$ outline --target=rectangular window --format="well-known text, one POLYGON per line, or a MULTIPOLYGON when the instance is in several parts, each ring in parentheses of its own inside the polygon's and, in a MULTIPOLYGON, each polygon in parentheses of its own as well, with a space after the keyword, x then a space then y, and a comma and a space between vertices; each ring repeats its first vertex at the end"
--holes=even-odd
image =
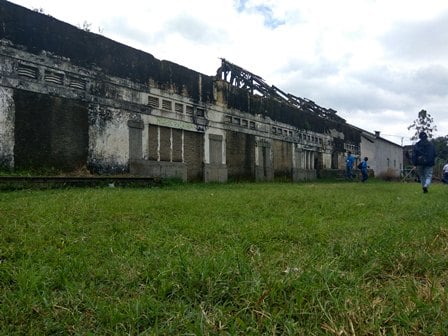
POLYGON ((228 115, 226 115, 224 119, 225 122, 227 123, 231 123, 232 121, 232 117, 228 115))
POLYGON ((251 121, 249 124, 249 128, 251 129, 255 129, 255 122, 251 121))
POLYGON ((159 98, 157 97, 152 96, 148 96, 148 104, 150 107, 158 109, 159 107, 159 98))
POLYGON ((242 126, 244 127, 248 127, 248 120, 243 119, 242 122, 242 126))

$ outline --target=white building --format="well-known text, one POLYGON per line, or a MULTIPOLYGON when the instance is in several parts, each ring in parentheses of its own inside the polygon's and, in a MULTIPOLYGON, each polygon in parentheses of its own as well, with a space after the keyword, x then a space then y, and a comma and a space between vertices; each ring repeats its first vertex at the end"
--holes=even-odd
POLYGON ((361 161, 365 157, 369 158, 368 163, 369 167, 373 170, 376 177, 382 177, 399 178, 403 167, 403 147, 388 140, 381 137, 380 132, 370 133, 364 130, 361 134, 361 152, 360 157, 361 161))

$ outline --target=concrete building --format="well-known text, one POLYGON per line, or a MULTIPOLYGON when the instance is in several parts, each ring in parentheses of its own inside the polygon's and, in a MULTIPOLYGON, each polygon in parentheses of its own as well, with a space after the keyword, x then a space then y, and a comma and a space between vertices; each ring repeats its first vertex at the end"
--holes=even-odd
MULTIPOLYGON (((362 141, 369 137, 366 132, 350 125, 333 110, 324 108, 305 98, 300 98, 268 85, 259 77, 223 59, 216 75, 208 76, 171 62, 158 60, 151 55, 116 42, 94 33, 87 32, 46 15, 38 13, 5 1, 0 1, 0 75, 0 165, 5 169, 45 168, 69 171, 85 168, 94 174, 125 174, 137 176, 175 177, 190 181, 208 181, 248 180, 267 181, 278 179, 295 181, 308 180, 333 174, 344 167, 344 159, 347 149, 358 155, 365 151, 374 155, 387 152, 391 169, 399 169, 398 148, 386 142, 374 141, 370 145, 362 141), (376 143, 382 149, 374 149, 376 143)), ((384 170, 383 164, 376 169, 384 170)))
POLYGON ((388 140, 381 137, 379 131, 372 133, 363 130, 361 138, 361 159, 367 156, 369 159, 368 164, 370 168, 375 172, 375 176, 385 178, 399 178, 403 170, 403 147, 388 140))

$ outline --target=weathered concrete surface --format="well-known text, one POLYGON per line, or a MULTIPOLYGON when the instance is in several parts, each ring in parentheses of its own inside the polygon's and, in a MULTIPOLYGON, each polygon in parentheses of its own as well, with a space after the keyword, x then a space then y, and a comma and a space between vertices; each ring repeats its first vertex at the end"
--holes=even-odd
POLYGON ((88 167, 97 172, 104 173, 124 173, 129 172, 129 131, 128 122, 130 115, 118 109, 95 106, 94 108, 89 111, 89 119, 90 123, 89 128, 89 156, 88 167))
POLYGON ((8 88, 4 88, 0 87, 0 167, 11 169, 14 167, 14 135, 15 127, 14 112, 15 110, 13 96, 13 90, 8 88))
POLYGON ((93 173, 106 174, 130 174, 157 177, 176 177, 190 181, 265 180, 281 179, 304 180, 316 178, 320 170, 343 167, 346 150, 359 154, 361 130, 342 122, 322 118, 303 108, 296 108, 276 100, 258 97, 212 76, 207 76, 173 63, 155 59, 152 55, 123 45, 99 35, 86 32, 50 17, 1 0, 0 5, 0 143, 0 160, 4 167, 52 167, 70 171, 85 166, 93 173))

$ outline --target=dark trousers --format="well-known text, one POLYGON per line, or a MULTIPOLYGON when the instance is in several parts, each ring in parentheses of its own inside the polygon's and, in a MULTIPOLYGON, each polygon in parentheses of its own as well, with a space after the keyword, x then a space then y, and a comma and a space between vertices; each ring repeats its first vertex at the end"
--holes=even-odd
POLYGON ((368 174, 367 169, 363 169, 361 170, 362 176, 362 177, 361 181, 363 182, 367 180, 368 178, 368 174))

